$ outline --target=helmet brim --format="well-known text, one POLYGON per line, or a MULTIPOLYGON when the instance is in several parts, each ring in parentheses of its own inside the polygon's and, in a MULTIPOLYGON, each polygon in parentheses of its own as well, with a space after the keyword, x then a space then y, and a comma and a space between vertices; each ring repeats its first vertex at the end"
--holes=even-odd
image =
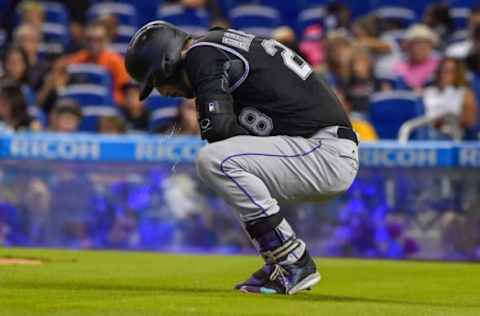
POLYGON ((154 88, 154 80, 153 72, 150 72, 146 77, 146 79, 140 85, 140 94, 139 98, 141 102, 142 101, 144 100, 150 95, 154 88))

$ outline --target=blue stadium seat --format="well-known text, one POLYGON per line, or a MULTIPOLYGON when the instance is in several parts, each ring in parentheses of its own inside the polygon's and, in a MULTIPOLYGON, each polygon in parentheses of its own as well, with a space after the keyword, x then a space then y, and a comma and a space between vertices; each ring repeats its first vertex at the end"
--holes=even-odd
POLYGON ((43 8, 44 8, 45 18, 45 22, 60 24, 67 25, 69 24, 69 17, 68 12, 66 8, 63 4, 56 2, 52 2, 46 1, 48 2, 42 2, 43 8))
POLYGON ((479 0, 447 0, 447 5, 448 3, 450 7, 459 7, 472 8, 479 4, 478 1, 479 0))
POLYGON ((99 2, 94 4, 89 8, 87 12, 87 16, 89 20, 93 20, 104 15, 112 15, 116 17, 119 25, 126 25, 134 27, 138 27, 138 22, 137 11, 134 5, 129 3, 109 2, 99 2))
POLYGON ((280 13, 276 8, 268 6, 256 4, 243 4, 232 8, 229 12, 229 17, 231 22, 232 28, 237 29, 260 36, 264 36, 268 37, 272 35, 272 31, 281 24, 281 17, 280 13))
POLYGON ((61 23, 56 23, 44 22, 42 28, 42 42, 39 49, 39 54, 43 56, 59 55, 63 53, 65 49, 69 42, 69 32, 68 25, 61 23))
POLYGON ((110 89, 104 86, 88 84, 76 84, 72 85, 68 85, 64 90, 60 92, 59 97, 72 99, 79 103, 81 107, 83 118, 80 128, 81 131, 89 131, 93 132, 97 130, 97 121, 99 117, 106 116, 115 116, 119 115, 118 108, 114 105, 110 89))
POLYGON ((6 43, 7 35, 5 31, 6 30, 0 29, 0 50, 4 50, 2 49, 4 48, 6 43))
POLYGON ((320 6, 314 6, 306 8, 300 11, 297 21, 297 27, 301 34, 304 29, 311 25, 316 24, 323 25, 324 19, 326 15, 326 10, 324 6, 318 5, 320 6))
POLYGON ((452 18, 456 29, 458 30, 462 30, 467 28, 468 20, 470 15, 471 9, 467 7, 454 7, 450 8, 449 13, 451 17, 452 18))
POLYGON ((415 11, 407 7, 393 6, 382 6, 373 12, 377 17, 383 20, 392 20, 399 21, 404 28, 408 27, 412 24, 417 20, 417 16, 415 11))
MULTIPOLYGON (((161 0, 157 0, 153 1, 147 0, 117 0, 114 2, 129 4, 134 6, 136 10, 137 14, 137 20, 138 26, 143 25, 147 23, 156 19, 156 12, 159 5, 165 1, 161 0)), ((110 0, 89 0, 91 5, 101 2, 113 2, 110 0)))
POLYGON ((397 139, 398 132, 402 124, 411 119, 423 114, 423 105, 416 95, 409 91, 390 91, 386 92, 381 92, 374 94, 371 98, 369 113, 370 119, 380 139, 397 139))
POLYGON ((114 39, 112 44, 110 45, 110 49, 122 55, 125 55, 129 43, 136 30, 136 28, 127 25, 123 25, 118 27, 116 36, 114 39))
MULTIPOLYGON (((69 18, 67 9, 63 4, 56 2, 46 1, 42 3, 45 13, 45 19, 42 28, 42 42, 39 48, 39 53, 40 57, 56 56, 62 54, 69 42, 70 36, 68 27, 69 23, 69 18)), ((18 10, 15 14, 15 24, 20 23, 20 18, 18 10)))
POLYGON ((450 44, 448 45, 465 41, 469 38, 469 33, 468 29, 461 29, 454 32, 450 35, 448 43, 450 44))
POLYGON ((69 84, 73 85, 76 84, 87 84, 98 85, 106 87, 113 89, 112 83, 112 79, 110 73, 100 66, 96 64, 72 64, 67 67, 67 71, 69 75, 69 84))
MULTIPOLYGON (((466 140, 480 140, 480 112, 477 108, 477 123, 474 127, 467 129, 465 137, 466 140)), ((476 97, 477 103, 480 102, 480 75, 476 74, 472 74, 470 82, 471 82, 471 87, 476 97)))
POLYGON ((173 24, 185 31, 191 34, 198 35, 203 35, 208 31, 209 27, 209 16, 207 10, 203 9, 195 9, 187 8, 180 4, 167 4, 158 6, 157 15, 157 19, 164 20, 173 24))
POLYGON ((135 32, 138 26, 138 13, 134 4, 126 1, 118 2, 110 2, 100 2, 91 6, 87 13, 87 15, 90 20, 106 15, 111 15, 116 17, 118 22, 117 34, 112 43, 110 49, 122 55, 125 54, 131 37, 135 32))
POLYGON ((406 89, 406 85, 402 78, 399 77, 395 75, 389 74, 375 74, 375 79, 380 83, 385 83, 389 84, 392 88, 394 90, 402 90, 406 89))
POLYGON ((145 102, 145 106, 147 110, 150 114, 150 119, 149 130, 153 132, 153 131, 164 130, 169 126, 173 124, 177 119, 179 111, 179 108, 182 102, 182 99, 176 98, 163 97, 155 91, 147 98, 145 102))
MULTIPOLYGON (((285 24, 289 25, 293 28, 297 27, 296 26, 297 17, 299 13, 303 8, 307 7, 307 3, 311 3, 312 1, 301 0, 291 1, 266 0, 259 0, 254 3, 261 4, 267 6, 273 7, 279 11, 281 15, 281 19, 285 24)), ((318 0, 322 2, 326 1, 318 0)))

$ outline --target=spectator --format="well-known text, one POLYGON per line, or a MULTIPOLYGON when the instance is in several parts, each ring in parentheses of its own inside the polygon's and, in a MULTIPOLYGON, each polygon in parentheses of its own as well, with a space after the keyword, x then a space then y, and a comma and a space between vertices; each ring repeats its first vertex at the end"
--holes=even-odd
POLYGON ((470 15, 468 21, 468 37, 464 40, 454 43, 447 47, 445 53, 447 56, 462 59, 466 58, 469 53, 470 53, 473 46, 473 41, 475 29, 480 25, 480 6, 471 9, 470 15))
POLYGON ((443 49, 444 48, 453 32, 455 27, 454 22, 450 15, 448 5, 442 4, 433 4, 428 6, 426 10, 423 18, 423 22, 435 32, 440 40, 439 42, 443 49))
POLYGON ((376 84, 374 78, 372 60, 367 50, 360 50, 352 57, 351 64, 351 76, 345 87, 346 97, 351 105, 351 109, 352 111, 366 114, 368 112, 370 95, 374 93, 376 84))
POLYGON ((98 132, 102 134, 108 134, 112 135, 117 134, 123 134, 126 132, 126 128, 124 120, 121 117, 117 116, 104 116, 100 118, 99 117, 98 128, 98 132))
POLYGON ((49 68, 47 63, 43 60, 38 57, 38 49, 40 45, 41 37, 41 33, 33 25, 29 24, 23 24, 15 29, 14 34, 14 44, 24 50, 27 56, 30 67, 29 72, 29 84, 35 91, 39 89, 43 83, 43 79, 49 68))
POLYGON ((288 47, 293 51, 297 53, 299 53, 299 49, 298 45, 294 31, 289 27, 287 26, 282 26, 273 30, 273 38, 282 44, 288 47))
POLYGON ((29 238, 30 243, 36 246, 42 245, 47 246, 56 240, 49 239, 49 225, 51 220, 49 215, 51 198, 52 193, 49 189, 48 185, 43 179, 37 178, 33 178, 28 182, 27 186, 22 193, 22 203, 26 213, 26 218, 24 219, 26 232, 29 238))
POLYGON ((375 141, 379 139, 374 128, 372 124, 367 120, 363 114, 356 112, 352 112, 352 105, 346 96, 346 92, 339 89, 335 90, 337 96, 339 99, 345 110, 348 114, 351 122, 352 123, 352 127, 357 134, 360 141, 375 141))
POLYGON ((433 52, 433 48, 438 42, 437 35, 429 28, 422 24, 416 24, 409 28, 405 36, 405 42, 406 54, 405 59, 397 63, 393 67, 394 73, 400 77, 409 88, 419 91, 431 80, 438 64, 438 59, 433 52))
POLYGON ((61 89, 65 88, 68 82, 69 78, 65 61, 60 59, 56 61, 53 65, 51 70, 44 79, 44 81, 37 94, 37 103, 47 114, 50 113, 56 102, 58 94, 61 89))
POLYGON ((24 49, 17 46, 10 46, 4 54, 2 62, 4 70, 3 78, 1 79, 14 81, 21 85, 28 85, 29 81, 29 63, 27 54, 24 49))
MULTIPOLYGON (((468 86, 466 75, 466 70, 464 65, 461 61, 451 58, 444 58, 440 63, 435 76, 434 85, 425 89, 423 97, 427 115, 434 116, 449 113, 453 114, 458 117, 458 122, 460 126, 466 128, 474 126, 476 122, 476 115, 477 107, 474 95, 472 91, 468 86)), ((437 122, 436 127, 442 130, 453 128, 440 120, 437 122)))
POLYGON ((197 9, 198 8, 204 8, 206 5, 207 0, 181 0, 180 3, 187 8, 197 9))
POLYGON ((144 102, 139 100, 140 90, 139 86, 134 83, 130 82, 125 85, 123 89, 124 95, 124 102, 122 107, 123 113, 128 123, 128 129, 136 131, 148 131, 149 127, 149 123, 150 117, 149 113, 144 106, 144 102))
POLYGON ((35 130, 39 130, 39 124, 29 116, 27 108, 28 108, 26 100, 22 92, 21 87, 19 84, 13 81, 3 81, 0 85, 0 120, 4 126, 10 129, 15 130, 30 129, 35 130))
POLYGON ((199 135, 199 129, 197 119, 196 108, 194 99, 185 99, 180 107, 179 113, 180 133, 188 135, 199 135))
POLYGON ((21 2, 18 6, 18 11, 20 15, 22 25, 23 24, 31 24, 34 28, 38 30, 42 30, 42 26, 44 21, 44 9, 41 3, 36 1, 26 0, 21 2))
POLYGON ((314 69, 318 71, 322 71, 324 66, 326 52, 323 28, 317 24, 308 26, 303 33, 302 39, 299 45, 299 50, 302 56, 312 65, 314 69))
POLYGON ((324 23, 327 30, 340 29, 349 29, 351 20, 351 12, 349 8, 343 4, 339 3, 329 3, 326 7, 326 15, 324 19, 324 23))
POLYGON ((69 99, 59 99, 55 105, 50 116, 50 130, 55 132, 68 133, 72 133, 78 131, 78 130, 82 116, 81 112, 80 107, 76 101, 69 99))
POLYGON ((109 14, 104 14, 106 15, 101 15, 96 19, 95 23, 102 25, 105 29, 108 41, 110 43, 114 41, 117 35, 118 29, 118 22, 117 18, 113 15, 109 14))
POLYGON ((122 87, 128 82, 129 77, 125 69, 122 56, 107 49, 108 45, 108 35, 104 25, 97 23, 93 23, 87 27, 86 34, 86 49, 80 51, 67 57, 67 64, 94 63, 102 66, 111 73, 113 81, 113 93, 114 99, 117 104, 123 104, 123 96, 122 87))
POLYGON ((362 47, 369 50, 374 54, 388 54, 392 52, 392 48, 389 43, 380 38, 380 31, 378 26, 379 20, 376 16, 372 14, 358 19, 352 26, 352 31, 357 41, 357 44, 362 47))
POLYGON ((326 75, 328 82, 335 86, 344 86, 350 78, 351 72, 351 64, 353 53, 353 40, 345 30, 341 30, 330 32, 327 39, 327 73, 326 75))

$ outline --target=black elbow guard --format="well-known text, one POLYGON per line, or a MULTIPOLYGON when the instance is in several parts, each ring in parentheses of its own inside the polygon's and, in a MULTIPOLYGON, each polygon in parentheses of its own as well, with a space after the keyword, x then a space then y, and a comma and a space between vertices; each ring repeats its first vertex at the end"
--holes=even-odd
POLYGON ((213 95, 215 96, 201 97, 197 98, 198 120, 202 138, 210 142, 214 142, 240 135, 248 135, 248 131, 239 125, 235 114, 233 110, 233 98, 229 95, 213 95))

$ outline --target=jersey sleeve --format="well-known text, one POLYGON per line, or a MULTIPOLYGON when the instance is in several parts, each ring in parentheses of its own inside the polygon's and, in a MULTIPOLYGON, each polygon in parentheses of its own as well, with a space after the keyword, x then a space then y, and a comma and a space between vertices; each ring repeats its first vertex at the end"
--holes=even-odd
POLYGON ((239 125, 234 109, 234 105, 232 96, 229 91, 229 77, 228 73, 231 63, 228 56, 217 49, 212 47, 198 47, 190 50, 187 54, 185 61, 185 68, 196 97, 196 102, 199 124, 202 138, 210 142, 218 141, 240 135, 247 135, 248 131, 239 125))

